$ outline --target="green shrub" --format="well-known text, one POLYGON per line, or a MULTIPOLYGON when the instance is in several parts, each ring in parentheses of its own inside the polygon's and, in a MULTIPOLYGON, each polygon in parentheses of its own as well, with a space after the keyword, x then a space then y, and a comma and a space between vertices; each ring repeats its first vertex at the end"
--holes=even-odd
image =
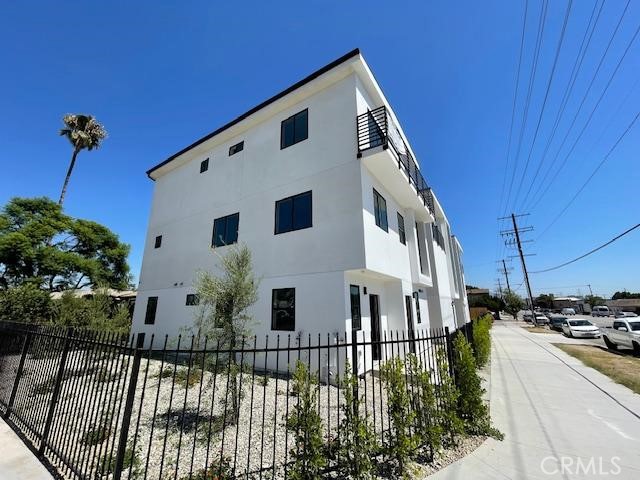
POLYGON ((0 289, 0 321, 11 321, 31 323, 42 323, 50 320, 52 313, 52 303, 49 293, 39 289, 35 286, 31 284, 25 284, 21 286, 5 289, 0 289))
POLYGON ((198 470, 192 474, 181 478, 181 480, 233 480, 235 477, 229 458, 223 457, 221 461, 217 459, 212 462, 208 467, 198 470))
MULTIPOLYGON (((139 458, 131 447, 127 447, 124 453, 123 466, 123 472, 131 468, 131 475, 127 478, 133 478, 137 477, 141 462, 139 458)), ((100 458, 98 466, 98 472, 100 476, 108 476, 114 473, 117 459, 115 451, 112 455, 111 453, 106 454, 100 458)))
POLYGON ((97 330, 127 333, 130 329, 131 319, 129 308, 123 304, 117 304, 107 293, 105 289, 96 289, 91 297, 77 297, 74 290, 65 291, 61 297, 52 303, 52 322, 56 324, 78 327, 84 327, 97 330))
POLYGON ((293 390, 297 392, 298 402, 293 408, 286 422, 287 427, 290 431, 295 431, 293 447, 290 452, 293 458, 293 464, 289 473, 290 478, 297 480, 313 480, 322 478, 322 472, 327 462, 323 443, 322 430, 322 422, 318 412, 318 394, 317 383, 314 376, 310 373, 308 367, 302 362, 298 360, 293 376, 293 390))
POLYGON ((473 435, 490 435, 501 440, 502 434, 491 426, 489 409, 483 398, 484 390, 481 384, 482 380, 477 372, 477 367, 472 348, 464 336, 459 333, 455 335, 453 343, 454 353, 454 367, 456 382, 459 393, 457 405, 458 414, 463 421, 466 432, 473 435))
POLYGON ((388 397, 388 410, 392 425, 386 436, 386 444, 387 452, 392 461, 392 466, 395 476, 406 478, 409 473, 409 462, 414 458, 417 447, 417 438, 411 434, 411 427, 415 421, 415 413, 411 406, 403 363, 397 356, 386 362, 382 367, 380 372, 382 380, 385 385, 388 397))
POLYGON ((378 449, 375 433, 366 413, 362 414, 359 410, 363 400, 354 394, 358 384, 357 376, 352 374, 350 365, 347 361, 345 368, 345 373, 340 385, 344 393, 344 402, 340 407, 344 416, 339 426, 340 440, 337 449, 339 463, 338 470, 341 478, 349 478, 359 480, 372 479, 375 465, 373 460, 377 453, 378 449))
POLYGON ((420 445, 429 451, 429 458, 433 459, 435 451, 439 450, 442 445, 443 430, 441 420, 437 406, 434 386, 431 379, 431 372, 425 368, 416 356, 411 353, 408 358, 411 379, 413 384, 411 389, 412 395, 412 406, 416 416, 416 421, 414 431, 419 440, 420 445))
POLYGON ((105 441, 110 436, 111 432, 111 422, 109 418, 105 418, 102 422, 96 425, 95 424, 90 426, 83 436, 81 440, 82 443, 90 446, 97 445, 105 441))
POLYGON ((490 330, 492 322, 490 316, 484 315, 472 323, 472 327, 473 349, 477 365, 480 368, 484 367, 489 361, 491 352, 491 345, 490 330))
POLYGON ((447 434, 442 437, 444 446, 456 445, 458 437, 464 434, 464 423, 458 415, 458 402, 460 394, 454 381, 450 373, 449 364, 446 352, 442 347, 436 353, 436 360, 439 382, 436 388, 437 396, 440 401, 440 405, 439 414, 442 427, 447 434))

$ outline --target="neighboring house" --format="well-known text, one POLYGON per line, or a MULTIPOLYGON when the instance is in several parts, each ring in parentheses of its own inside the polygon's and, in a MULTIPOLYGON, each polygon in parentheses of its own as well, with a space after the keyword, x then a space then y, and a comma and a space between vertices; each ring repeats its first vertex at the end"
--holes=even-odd
POLYGON ((626 299, 606 300, 605 303, 609 308, 612 312, 623 311, 634 312, 640 314, 640 299, 632 299, 626 299))
POLYGON ((388 332, 443 327, 456 328, 469 320, 460 242, 452 235, 445 212, 426 182, 394 113, 359 51, 354 50, 168 158, 146 173, 155 183, 132 331, 174 335, 192 322, 198 308, 193 283, 197 270, 217 271, 218 255, 225 255, 236 242, 245 242, 252 252, 255 272, 260 279, 259 299, 252 309, 257 335, 312 335, 351 331, 353 326, 378 338, 388 332))
MULTIPOLYGON (((100 289, 101 292, 107 294, 117 305, 126 304, 131 314, 134 309, 137 295, 137 291, 133 290, 117 290, 109 288, 100 289)), ((81 289, 79 290, 69 290, 76 298, 91 298, 94 294, 94 290, 90 289, 81 289)), ((65 293, 65 291, 58 291, 50 293, 50 297, 54 300, 60 300, 65 293)))
POLYGON ((553 301, 553 305, 555 309, 569 308, 573 308, 576 313, 582 314, 591 312, 591 308, 589 304, 585 302, 583 298, 579 297, 571 296, 566 297, 554 297, 553 301))

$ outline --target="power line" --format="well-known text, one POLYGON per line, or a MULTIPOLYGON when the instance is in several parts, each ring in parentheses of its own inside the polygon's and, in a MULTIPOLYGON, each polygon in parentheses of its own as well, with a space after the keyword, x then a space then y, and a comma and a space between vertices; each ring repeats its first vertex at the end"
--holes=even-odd
POLYGON ((558 176, 560 171, 564 168, 568 160, 592 119, 595 112, 599 106, 628 52, 640 31, 640 25, 627 45, 623 54, 620 58, 607 83, 596 103, 590 113, 586 122, 573 143, 569 151, 556 171, 554 176, 547 182, 548 175, 552 172, 555 164, 584 104, 598 74, 611 45, 617 33, 628 8, 630 0, 628 0, 624 10, 619 20, 595 72, 572 121, 551 164, 539 186, 534 196, 534 198, 538 195, 543 187, 542 193, 538 196, 537 200, 533 201, 531 205, 534 209, 544 196, 558 176))
POLYGON ((549 94, 556 70, 558 60, 565 36, 566 29, 570 15, 573 2, 573 0, 569 0, 565 14, 564 20, 556 49, 553 63, 550 75, 547 84, 544 98, 531 145, 518 187, 514 199, 513 205, 517 206, 518 200, 527 171, 538 135, 547 103, 549 94))
POLYGON ((536 41, 535 52, 526 96, 522 123, 518 140, 518 144, 514 160, 514 164, 504 209, 503 216, 506 216, 516 174, 524 132, 526 128, 533 87, 535 81, 537 70, 537 66, 540 53, 546 20, 548 1, 544 0, 538 26, 538 31, 536 41))
POLYGON ((620 234, 604 244, 570 261, 564 263, 560 265, 550 268, 542 270, 529 272, 533 274, 536 273, 542 273, 547 272, 558 269, 573 263, 586 257, 594 253, 611 244, 620 238, 626 235, 635 229, 640 227, 640 223, 639 223, 620 234))
POLYGON ((594 21, 594 16, 599 2, 596 0, 588 22, 568 81, 564 91, 562 99, 551 130, 551 134, 546 143, 542 156, 522 203, 523 208, 526 203, 533 187, 547 156, 549 150, 557 132, 560 122, 564 115, 570 97, 573 91, 573 88, 578 77, 584 60, 603 9, 604 4, 604 0, 600 3, 600 7, 594 21))
POLYGON ((639 111, 623 133, 619 137, 615 143, 599 163, 595 169, 570 200, 548 226, 543 230, 538 239, 544 236, 544 235, 561 217, 573 203, 608 159, 609 157, 617 147, 624 137, 626 136, 640 116, 640 111, 639 111))

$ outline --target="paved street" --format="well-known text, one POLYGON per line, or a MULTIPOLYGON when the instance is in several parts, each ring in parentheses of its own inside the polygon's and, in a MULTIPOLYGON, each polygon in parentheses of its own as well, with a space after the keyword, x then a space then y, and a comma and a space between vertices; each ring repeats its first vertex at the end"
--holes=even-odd
POLYGON ((522 323, 497 321, 493 330, 493 344, 490 391, 492 415, 496 425, 505 435, 505 440, 501 442, 489 439, 471 455, 451 465, 429 478, 440 480, 485 479, 576 479, 595 478, 640 479, 640 396, 623 387, 552 346, 551 342, 563 341, 576 342, 558 335, 528 333, 521 328, 522 323))

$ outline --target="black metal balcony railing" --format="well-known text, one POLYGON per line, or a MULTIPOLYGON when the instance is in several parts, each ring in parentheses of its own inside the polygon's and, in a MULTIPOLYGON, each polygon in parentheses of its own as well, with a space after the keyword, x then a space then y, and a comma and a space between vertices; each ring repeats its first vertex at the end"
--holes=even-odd
POLYGON ((357 116, 358 154, 360 158, 364 151, 381 146, 385 149, 391 147, 397 157, 398 167, 407 175, 410 184, 414 186, 420 199, 430 212, 435 215, 434 203, 431 190, 418 168, 415 160, 403 139, 398 129, 389 114, 385 105, 357 116))

